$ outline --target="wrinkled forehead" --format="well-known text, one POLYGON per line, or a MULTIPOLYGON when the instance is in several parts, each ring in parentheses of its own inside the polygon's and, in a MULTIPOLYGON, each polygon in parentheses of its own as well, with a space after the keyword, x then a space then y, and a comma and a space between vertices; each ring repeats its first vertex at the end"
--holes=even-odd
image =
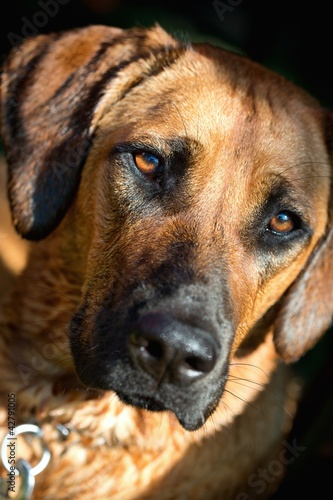
MULTIPOLYGON (((205 166, 210 161, 212 170, 214 163, 232 170, 243 169, 251 162, 251 176, 255 168, 264 168, 277 174, 283 171, 286 176, 297 177, 307 163, 307 171, 317 172, 322 166, 326 153, 319 120, 314 118, 314 111, 318 106, 317 102, 278 75, 241 57, 213 47, 200 46, 185 52, 175 63, 132 89, 112 110, 111 128, 117 123, 115 133, 111 135, 115 141, 139 141, 143 138, 152 142, 169 144, 183 138, 186 143, 196 145, 195 151, 205 157, 205 166)), ((102 119, 105 132, 110 128, 110 116, 107 112, 102 119)))

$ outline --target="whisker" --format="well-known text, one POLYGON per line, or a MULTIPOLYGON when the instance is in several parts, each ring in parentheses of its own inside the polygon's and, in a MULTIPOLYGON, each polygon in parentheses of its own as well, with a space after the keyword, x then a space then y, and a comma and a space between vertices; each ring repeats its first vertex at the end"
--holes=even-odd
POLYGON ((262 372, 266 377, 268 382, 270 381, 270 377, 268 373, 261 367, 257 365, 251 363, 237 362, 232 362, 231 361, 230 366, 236 366, 254 368, 262 372))
POLYGON ((154 432, 150 438, 150 439, 146 442, 151 443, 159 440, 158 435, 159 435, 161 431, 164 414, 163 412, 160 412, 159 417, 159 423, 157 427, 154 432))
MULTIPOLYGON (((328 167, 330 166, 325 162, 313 161, 309 161, 305 162, 297 163, 285 168, 280 172, 276 172, 274 176, 278 178, 281 177, 287 172, 293 171, 294 169, 298 169, 304 165, 320 165, 328 167)), ((293 177, 293 180, 296 181, 305 179, 309 179, 322 178, 329 179, 332 177, 329 175, 314 174, 312 175, 304 175, 297 177, 293 177)))
POLYGON ((44 319, 24 321, 24 324, 30 325, 42 323, 46 322, 51 323, 59 323, 64 325, 68 325, 68 321, 58 319, 54 319, 46 318, 44 319))
POLYGON ((305 176, 293 178, 294 181, 302 180, 306 179, 310 179, 323 178, 328 179, 332 178, 328 175, 308 175, 310 176, 305 176))
POLYGON ((56 288, 52 287, 48 287, 44 285, 40 285, 36 284, 34 286, 38 288, 43 289, 49 291, 69 300, 70 301, 76 304, 77 304, 77 300, 73 299, 75 298, 69 297, 69 296, 58 291, 56 288))
POLYGON ((236 415, 235 413, 228 404, 224 401, 222 401, 223 407, 223 408, 219 406, 218 407, 216 411, 219 412, 223 412, 227 420, 229 420, 230 416, 228 415, 231 414, 233 418, 234 419, 236 415))
POLYGON ((263 387, 264 388, 266 387, 265 384, 259 382, 253 381, 249 379, 239 377, 229 377, 228 381, 231 382, 236 383, 240 383, 238 384, 254 390, 261 391, 263 387), (259 387, 251 387, 251 385, 248 385, 243 382, 246 382, 250 384, 256 385, 259 387))
POLYGON ((274 397, 274 400, 283 411, 291 418, 293 418, 293 416, 285 407, 282 403, 281 399, 275 392, 270 389, 270 387, 262 383, 248 379, 247 379, 240 377, 234 376, 229 377, 229 379, 231 383, 237 383, 242 386, 256 391, 261 392, 261 388, 265 388, 266 391, 274 397), (248 382, 248 384, 251 384, 259 386, 257 387, 251 387, 251 386, 244 383, 244 382, 248 382))
POLYGON ((179 116, 184 128, 185 136, 188 137, 188 133, 187 131, 185 122, 181 113, 179 109, 175 103, 173 101, 169 100, 169 104, 171 104, 176 110, 179 116))
POLYGON ((263 411, 259 408, 257 406, 241 397, 227 389, 225 389, 225 392, 230 394, 232 396, 238 399, 246 404, 256 410, 263 415, 264 415, 263 411))
POLYGON ((87 353, 95 350, 99 347, 100 347, 100 344, 96 344, 92 346, 86 351, 87 353))

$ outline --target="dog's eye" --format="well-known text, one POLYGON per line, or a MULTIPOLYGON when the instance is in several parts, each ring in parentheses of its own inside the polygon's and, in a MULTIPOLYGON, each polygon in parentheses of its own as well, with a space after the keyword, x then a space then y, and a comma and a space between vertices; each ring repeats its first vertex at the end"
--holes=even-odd
POLYGON ((133 155, 136 166, 141 173, 149 177, 155 178, 159 174, 160 174, 163 167, 162 162, 157 156, 149 152, 138 152, 133 155))
POLYGON ((267 229, 273 233, 279 235, 284 235, 289 233, 298 228, 299 224, 296 216, 290 212, 286 211, 281 211, 273 216, 270 220, 267 229))

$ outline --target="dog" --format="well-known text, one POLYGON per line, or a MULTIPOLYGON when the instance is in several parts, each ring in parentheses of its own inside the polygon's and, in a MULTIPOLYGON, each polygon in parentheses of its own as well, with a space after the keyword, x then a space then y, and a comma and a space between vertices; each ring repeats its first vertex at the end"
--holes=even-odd
MULTIPOLYGON (((333 116, 316 99, 287 79, 244 56, 211 45, 180 41, 160 27, 123 29, 94 25, 30 38, 11 51, 3 66, 1 84, 1 130, 8 170, 8 195, 13 225, 21 239, 29 242, 27 263, 4 298, 1 311, 0 367, 3 440, 8 434, 7 398, 15 407, 12 429, 25 424, 37 425, 51 460, 35 478, 32 498, 46 500, 85 499, 268 499, 279 486, 291 447, 288 437, 298 399, 290 367, 317 343, 331 323, 333 311, 332 192, 333 116)), ((22 435, 15 457, 33 466, 41 459, 41 449, 22 435)), ((8 494, 19 486, 20 477, 12 476, 8 494)))

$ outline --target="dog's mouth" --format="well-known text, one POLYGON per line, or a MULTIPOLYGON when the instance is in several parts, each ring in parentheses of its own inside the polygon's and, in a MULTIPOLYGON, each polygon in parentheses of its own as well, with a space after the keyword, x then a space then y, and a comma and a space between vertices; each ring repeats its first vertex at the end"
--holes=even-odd
POLYGON ((201 428, 213 413, 220 402, 226 382, 228 378, 229 364, 225 359, 219 362, 216 370, 205 377, 188 386, 178 385, 169 381, 158 383, 153 377, 134 366, 125 358, 113 362, 105 359, 105 350, 103 354, 94 352, 95 356, 80 356, 76 363, 76 368, 79 379, 84 386, 88 388, 114 392, 123 403, 132 407, 154 412, 170 412, 174 414, 182 427, 188 431, 195 431, 201 428))
POLYGON ((78 377, 85 386, 102 390, 115 392, 121 401, 130 406, 154 412, 172 412, 185 430, 194 431, 202 427, 215 410, 221 399, 228 376, 230 347, 234 332, 227 321, 218 335, 199 320, 195 322, 181 320, 169 311, 153 310, 139 313, 135 321, 123 323, 112 313, 105 314, 106 308, 103 308, 103 321, 95 320, 95 329, 90 332, 90 342, 84 342, 82 338, 82 315, 81 311, 74 317, 71 326, 71 349, 78 377), (113 336, 108 335, 111 328, 113 336))
POLYGON ((161 412, 170 411, 176 416, 181 426, 188 431, 195 431, 201 428, 206 422, 210 415, 212 415, 218 404, 220 397, 216 398, 212 403, 205 408, 202 408, 200 404, 182 404, 176 408, 173 401, 170 406, 158 400, 158 399, 135 393, 129 395, 121 391, 116 391, 117 395, 122 402, 130 406, 154 412, 161 412))
POLYGON ((113 391, 123 403, 132 407, 154 412, 170 412, 174 414, 182 427, 188 431, 195 431, 201 428, 213 413, 220 402, 228 375, 228 363, 224 364, 225 369, 213 375, 206 381, 187 387, 178 386, 170 383, 164 383, 158 384, 146 374, 137 371, 124 362, 117 362, 112 370, 106 369, 101 376, 101 361, 90 360, 82 366, 77 368, 79 378, 86 387, 98 389, 104 391, 113 391), (96 363, 99 365, 97 370, 96 363))
POLYGON ((147 410, 155 412, 162 412, 166 410, 165 406, 159 402, 151 398, 138 394, 131 394, 130 396, 124 392, 120 391, 117 391, 117 395, 122 402, 128 405, 133 406, 147 410))

